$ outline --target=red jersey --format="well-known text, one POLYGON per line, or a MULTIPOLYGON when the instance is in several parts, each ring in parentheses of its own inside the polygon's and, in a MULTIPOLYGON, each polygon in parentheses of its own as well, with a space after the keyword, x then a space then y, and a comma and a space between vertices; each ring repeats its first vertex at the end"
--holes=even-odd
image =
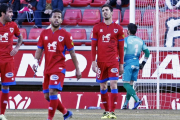
POLYGON ((92 43, 92 60, 95 61, 96 49, 96 45, 97 47, 97 62, 111 62, 118 61, 120 56, 120 63, 123 64, 124 56, 124 35, 123 28, 119 25, 115 23, 111 23, 110 25, 107 25, 103 22, 98 24, 93 27, 93 33, 91 37, 92 43), (119 52, 119 56, 118 54, 119 52))
POLYGON ((13 47, 13 36, 16 35, 14 36, 18 37, 20 36, 20 32, 18 27, 16 23, 14 22, 7 22, 4 26, 0 21, 0 62, 5 61, 12 61, 14 57, 12 56, 10 56, 10 52, 12 51, 13 47))
POLYGON ((69 51, 74 49, 74 45, 72 40, 72 36, 68 32, 63 29, 60 28, 60 29, 56 31, 53 33, 51 29, 49 29, 43 30, 40 36, 39 40, 37 44, 39 49, 44 49, 45 57, 45 68, 44 72, 45 74, 50 73, 54 73, 61 72, 65 67, 65 54, 66 50, 69 51))

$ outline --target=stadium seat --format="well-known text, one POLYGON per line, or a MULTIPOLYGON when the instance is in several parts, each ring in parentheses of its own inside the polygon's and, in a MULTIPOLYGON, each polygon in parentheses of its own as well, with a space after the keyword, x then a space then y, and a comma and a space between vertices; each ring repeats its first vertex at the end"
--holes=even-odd
POLYGON ((78 22, 78 25, 94 25, 100 22, 100 17, 101 17, 99 9, 85 9, 82 20, 82 22, 78 22))
POLYGON ((75 7, 85 7, 89 5, 92 1, 93 0, 74 0, 74 2, 70 4, 70 6, 75 7))
MULTIPOLYGON (((91 46, 91 42, 85 42, 86 47, 87 46, 91 46)), ((91 29, 90 35, 88 40, 91 40, 92 34, 93 31, 91 29)))
POLYGON ((91 5, 89 6, 94 7, 100 7, 105 4, 106 0, 94 0, 94 2, 89 4, 91 5))
POLYGON ((152 46, 152 42, 153 41, 149 40, 147 29, 138 29, 136 33, 136 37, 137 36, 143 40, 144 40, 147 46, 152 46))
POLYGON ((77 25, 78 22, 81 22, 82 17, 81 10, 79 9, 67 9, 65 13, 62 25, 77 25))
MULTIPOLYGON (((32 28, 29 33, 29 35, 28 39, 32 40, 36 40, 40 35, 43 30, 45 29, 43 28, 32 28)), ((34 42, 24 42, 25 45, 35 45, 38 43, 34 42)))
POLYGON ((35 25, 35 22, 22 22, 22 25, 35 25))
MULTIPOLYGON (((159 7, 164 7, 165 5, 165 0, 159 0, 159 4, 158 2, 159 7)), ((157 6, 156 5, 156 0, 148 0, 150 1, 150 5, 153 7, 157 6)))
POLYGON ((42 25, 50 25, 52 23, 48 22, 42 22, 42 25))
POLYGON ((113 14, 112 18, 113 22, 117 23, 118 25, 120 23, 121 19, 121 11, 118 9, 113 9, 113 14))
MULTIPOLYGON (((25 28, 21 28, 19 29, 21 34, 23 37, 23 39, 27 39, 27 32, 25 28)), ((13 36, 13 39, 19 39, 17 37, 13 36)), ((15 46, 17 42, 13 42, 13 43, 15 46)))
POLYGON ((63 6, 66 7, 73 2, 71 1, 73 0, 63 0, 63 6))
POLYGON ((147 7, 150 3, 150 1, 146 0, 136 0, 136 7, 147 7))
POLYGON ((126 37, 128 37, 128 30, 127 29, 123 29, 124 31, 125 38, 126 37))
MULTIPOLYGON (((73 40, 86 40, 87 39, 86 34, 86 30, 84 29, 71 29, 70 32, 72 36, 73 40)), ((74 42, 74 45, 79 45, 86 44, 84 42, 74 42)))
MULTIPOLYGON (((123 21, 119 24, 121 25, 128 25, 129 23, 129 9, 126 9, 124 13, 123 21)), ((136 24, 140 24, 141 22, 141 11, 140 10, 136 10, 135 13, 136 13, 135 18, 135 20, 136 24)))
POLYGON ((153 23, 155 16, 155 10, 153 9, 147 9, 149 10, 145 10, 142 20, 141 24, 139 25, 148 26, 152 26, 153 24, 153 23))

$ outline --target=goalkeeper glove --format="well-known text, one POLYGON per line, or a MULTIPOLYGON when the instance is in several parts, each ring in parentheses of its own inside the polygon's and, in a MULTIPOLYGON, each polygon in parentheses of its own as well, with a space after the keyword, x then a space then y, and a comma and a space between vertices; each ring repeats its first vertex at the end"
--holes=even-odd
POLYGON ((144 60, 140 65, 139 63, 139 68, 141 71, 146 63, 144 60))

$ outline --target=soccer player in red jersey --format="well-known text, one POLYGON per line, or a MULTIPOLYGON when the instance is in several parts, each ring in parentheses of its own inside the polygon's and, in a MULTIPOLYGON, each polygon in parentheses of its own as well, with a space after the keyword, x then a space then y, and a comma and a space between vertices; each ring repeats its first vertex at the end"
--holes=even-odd
POLYGON ((5 4, 0 4, 0 64, 1 82, 1 92, 2 90, 1 99, 1 112, 0 119, 2 120, 6 120, 5 116, 4 116, 6 108, 8 102, 9 94, 9 87, 10 85, 14 85, 16 84, 15 80, 14 69, 14 57, 18 51, 22 42, 22 37, 20 34, 19 28, 15 22, 12 22, 13 11, 11 5, 5 4), (13 49, 13 37, 14 35, 18 37, 18 40, 16 45, 13 49))
POLYGON ((64 79, 66 70, 65 67, 65 55, 66 49, 70 53, 72 60, 75 66, 77 79, 81 79, 81 73, 79 69, 78 62, 75 54, 73 41, 72 40, 72 36, 66 31, 59 26, 62 22, 62 13, 60 10, 56 9, 54 10, 53 10, 50 17, 51 27, 51 28, 44 30, 41 34, 38 43, 37 42, 38 48, 35 54, 35 59, 33 67, 34 71, 38 71, 36 69, 38 65, 38 61, 39 61, 43 51, 44 49, 45 59, 44 79, 43 86, 43 91, 45 98, 45 99, 49 101, 48 115, 48 119, 46 120, 52 120, 54 116, 56 109, 58 109, 64 116, 64 120, 66 120, 72 116, 72 112, 66 109, 57 97, 58 91, 61 91, 63 87, 64 79))
POLYGON ((95 73, 96 71, 96 82, 100 83, 101 100, 105 108, 105 112, 103 114, 102 119, 110 118, 112 119, 116 119, 116 116, 114 112, 116 107, 117 101, 118 95, 117 97, 118 91, 117 86, 117 82, 119 78, 119 75, 122 75, 124 70, 123 71, 124 51, 124 35, 123 28, 119 25, 115 23, 112 21, 113 9, 110 5, 106 4, 102 6, 102 15, 104 19, 104 22, 98 24, 93 27, 93 32, 91 40, 92 40, 92 68, 95 73), (109 99, 107 86, 108 86, 107 80, 108 82, 110 79, 111 97, 111 107, 109 110, 109 99), (97 49, 97 64, 96 61, 96 47, 97 49))

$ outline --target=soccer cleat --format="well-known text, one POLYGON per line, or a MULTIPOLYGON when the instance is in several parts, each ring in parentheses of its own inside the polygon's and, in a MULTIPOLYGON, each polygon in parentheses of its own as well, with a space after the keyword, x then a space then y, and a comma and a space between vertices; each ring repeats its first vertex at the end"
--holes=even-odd
POLYGON ((67 111, 67 113, 63 116, 64 118, 64 120, 70 120, 68 119, 72 118, 73 113, 71 111, 67 111))
POLYGON ((0 115, 0 120, 7 120, 3 114, 0 115))
POLYGON ((109 116, 110 119, 116 119, 117 118, 114 112, 111 112, 109 116))
POLYGON ((108 119, 110 114, 109 112, 104 112, 102 117, 100 118, 103 119, 108 119))
POLYGON ((137 109, 137 107, 143 102, 140 100, 137 102, 135 102, 134 107, 131 109, 137 109))
POLYGON ((129 108, 128 107, 127 105, 123 105, 122 109, 124 110, 129 108))

